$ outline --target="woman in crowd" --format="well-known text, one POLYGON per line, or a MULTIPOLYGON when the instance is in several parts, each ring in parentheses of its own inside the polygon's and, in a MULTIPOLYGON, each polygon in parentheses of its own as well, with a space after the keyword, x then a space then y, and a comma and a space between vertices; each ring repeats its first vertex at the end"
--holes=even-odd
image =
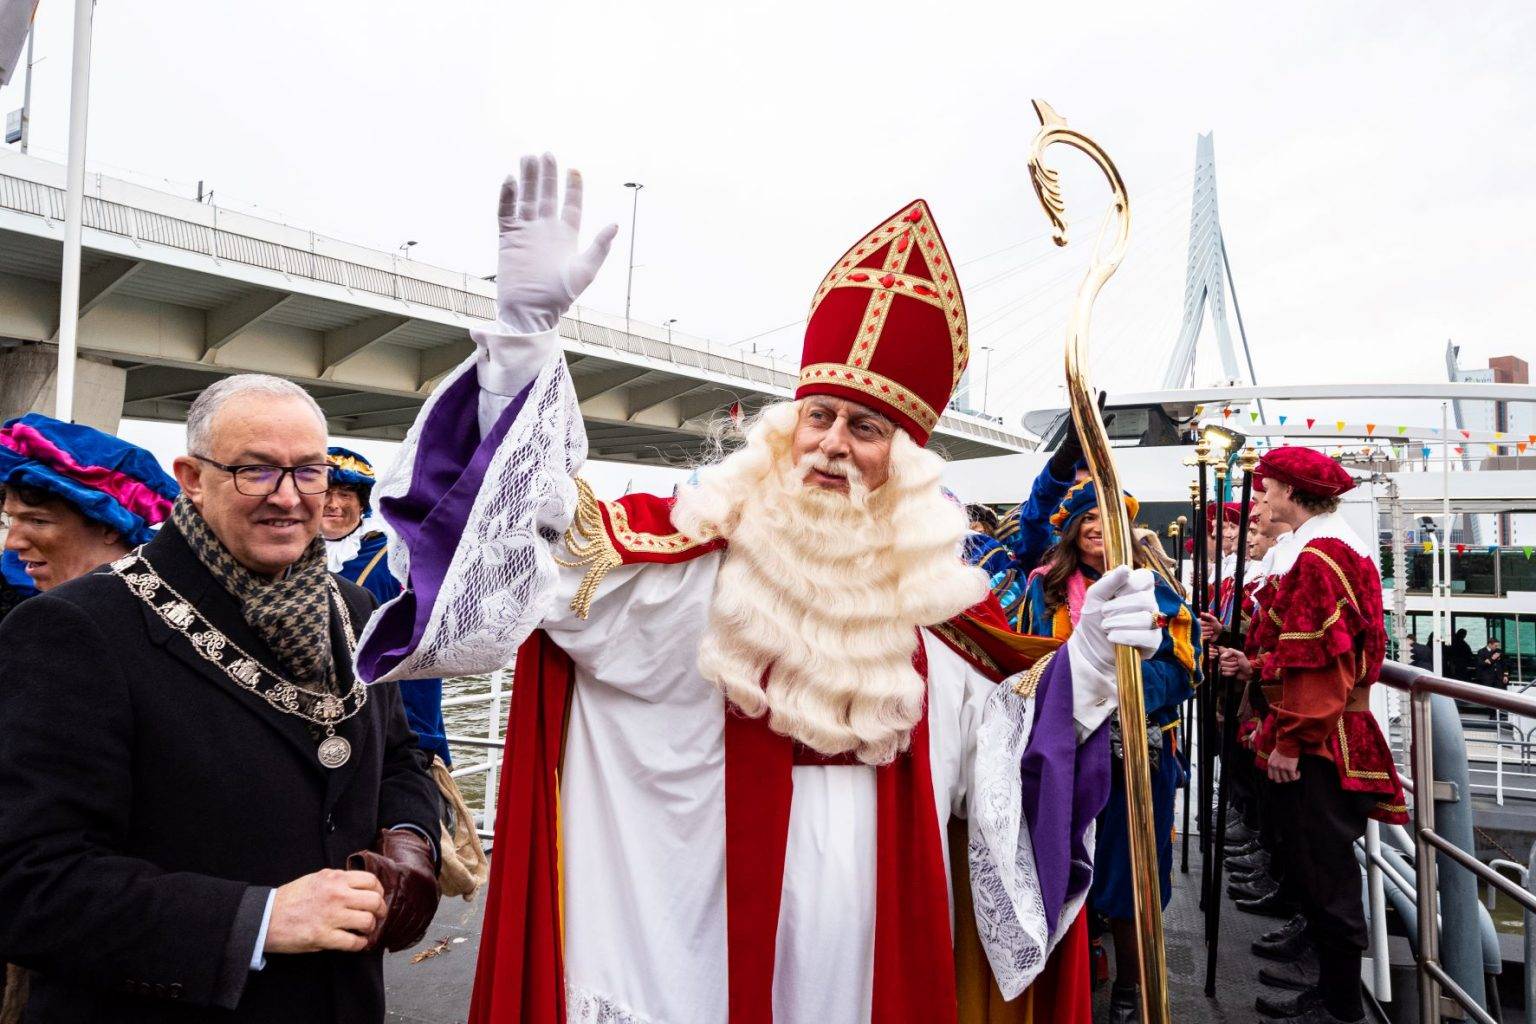
MULTIPOLYGON (((1181 705, 1192 694, 1196 676, 1198 634, 1189 608, 1157 566, 1150 565, 1142 545, 1133 545, 1137 567, 1154 568, 1156 598, 1161 613, 1163 641, 1156 655, 1142 663, 1149 748, 1155 832, 1157 837, 1162 900, 1165 907, 1171 894, 1172 836, 1175 794, 1184 777, 1174 744, 1181 705)), ((1060 536, 1030 576, 1023 597, 1022 632, 1065 640, 1073 630, 1088 586, 1104 572, 1105 549, 1096 490, 1092 480, 1084 480, 1071 487, 1050 521, 1060 536)), ((1116 979, 1111 998, 1111 1022, 1121 1024, 1138 1020, 1136 944, 1125 787, 1118 719, 1114 719, 1112 788, 1109 802, 1099 820, 1090 908, 1109 920, 1116 953, 1116 979)), ((1127 494, 1127 513, 1134 522, 1139 503, 1127 494)))

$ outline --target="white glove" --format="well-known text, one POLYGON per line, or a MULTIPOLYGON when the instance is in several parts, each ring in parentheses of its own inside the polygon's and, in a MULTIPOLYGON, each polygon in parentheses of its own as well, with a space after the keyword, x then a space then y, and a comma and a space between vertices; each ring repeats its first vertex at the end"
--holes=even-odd
POLYGON ((559 319, 596 276, 619 229, 615 223, 602 228, 586 251, 577 254, 583 199, 582 175, 575 169, 567 171, 565 204, 558 216, 558 166, 553 154, 546 153, 542 158, 522 157, 519 182, 509 176, 503 181, 498 212, 499 246, 497 281, 497 305, 500 324, 521 334, 535 334, 556 329, 559 319))
POLYGON ((498 212, 497 329, 470 331, 477 348, 477 367, 481 387, 498 395, 514 396, 533 379, 559 343, 555 332, 560 318, 595 277, 609 251, 619 228, 613 223, 600 230, 589 247, 578 255, 577 246, 581 221, 583 189, 580 173, 572 168, 567 174, 564 206, 558 216, 558 166, 552 153, 541 157, 523 156, 518 180, 509 175, 502 184, 498 212))
POLYGON ((1155 599, 1152 570, 1121 566, 1105 574, 1087 589, 1078 621, 1067 643, 1072 668, 1074 692, 1074 714, 1081 736, 1089 733, 1114 710, 1117 685, 1114 645, 1119 644, 1136 648, 1144 660, 1156 654, 1163 634, 1157 623, 1159 612, 1155 599))

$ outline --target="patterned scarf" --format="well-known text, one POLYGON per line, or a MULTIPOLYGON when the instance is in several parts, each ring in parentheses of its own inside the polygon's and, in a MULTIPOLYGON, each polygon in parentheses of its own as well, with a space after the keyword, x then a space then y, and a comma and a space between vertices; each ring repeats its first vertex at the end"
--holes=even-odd
POLYGON ((272 650, 294 682, 309 686, 319 685, 334 693, 337 689, 329 634, 330 608, 324 541, 317 534, 300 558, 278 579, 266 579, 251 572, 235 559, 184 494, 176 500, 171 519, 204 566, 240 604, 245 621, 272 650))

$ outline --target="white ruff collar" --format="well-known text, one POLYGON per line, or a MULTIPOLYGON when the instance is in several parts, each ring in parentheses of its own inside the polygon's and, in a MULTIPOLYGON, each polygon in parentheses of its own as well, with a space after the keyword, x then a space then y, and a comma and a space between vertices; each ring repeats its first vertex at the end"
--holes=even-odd
POLYGON ((1294 565, 1302 550, 1310 541, 1324 539, 1334 539, 1342 542, 1363 558, 1370 558, 1370 550, 1341 514, 1335 511, 1314 516, 1299 528, 1288 534, 1282 535, 1272 550, 1274 557, 1272 571, 1275 576, 1287 574, 1294 565))
POLYGON ((358 554, 366 532, 362 528, 362 523, 356 530, 339 540, 325 542, 327 565, 328 570, 333 573, 339 573, 342 567, 358 554))

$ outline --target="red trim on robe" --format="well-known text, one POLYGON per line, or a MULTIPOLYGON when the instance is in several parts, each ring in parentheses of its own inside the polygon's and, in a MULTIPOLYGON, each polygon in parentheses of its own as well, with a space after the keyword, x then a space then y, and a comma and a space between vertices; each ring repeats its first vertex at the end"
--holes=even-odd
MULTIPOLYGON (((910 748, 890 764, 877 768, 877 863, 872 1024, 953 1024, 958 1015, 949 914, 949 888, 933 788, 927 710, 911 733, 910 748)), ((795 742, 770 731, 765 718, 751 719, 728 710, 725 733, 726 811, 726 869, 730 1024, 772 1024, 776 942, 792 796, 792 768, 798 762, 821 763, 815 755, 799 759, 795 742)), ((927 655, 920 634, 913 666, 927 680, 927 655)))

